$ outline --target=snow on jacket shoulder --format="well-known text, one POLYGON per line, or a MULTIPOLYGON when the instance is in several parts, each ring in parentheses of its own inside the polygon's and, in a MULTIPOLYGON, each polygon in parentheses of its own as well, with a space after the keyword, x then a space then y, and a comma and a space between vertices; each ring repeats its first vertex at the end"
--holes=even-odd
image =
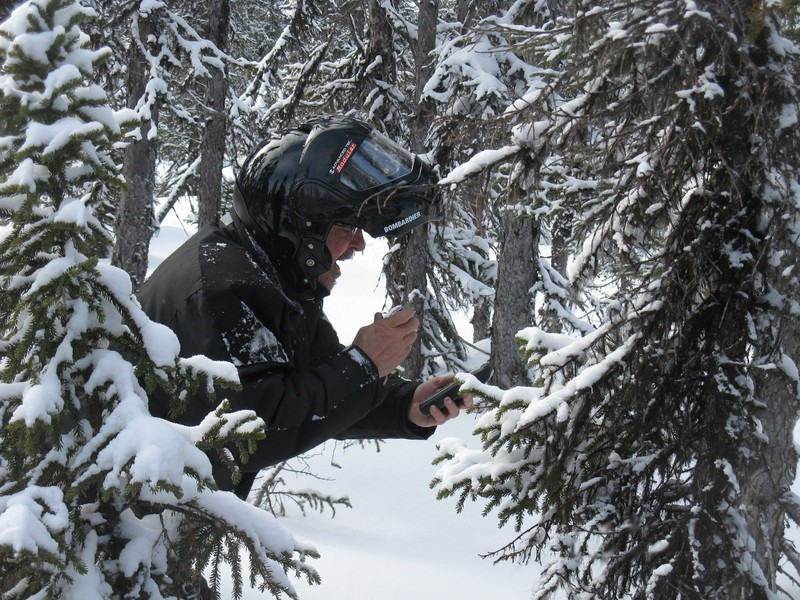
MULTIPOLYGON (((323 312, 321 298, 299 299, 281 282, 274 268, 263 257, 258 259, 241 244, 233 228, 206 227, 188 240, 163 262, 141 288, 139 298, 146 313, 155 320, 169 326, 180 339, 182 356, 205 355, 212 359, 232 362, 238 369, 242 390, 221 389, 213 404, 204 394, 190 400, 188 410, 178 418, 182 423, 195 424, 216 407, 219 399, 229 398, 232 410, 253 409, 268 425, 267 438, 260 443, 255 454, 241 467, 244 477, 236 492, 244 496, 258 470, 298 455, 331 438, 427 438, 434 430, 415 427, 406 417, 416 384, 399 378, 380 379, 372 361, 357 347, 344 347, 323 312)), ((157 395, 151 399, 151 412, 158 417, 167 416, 169 399, 157 395)), ((215 478, 222 489, 233 489, 227 469, 215 464, 215 478)))

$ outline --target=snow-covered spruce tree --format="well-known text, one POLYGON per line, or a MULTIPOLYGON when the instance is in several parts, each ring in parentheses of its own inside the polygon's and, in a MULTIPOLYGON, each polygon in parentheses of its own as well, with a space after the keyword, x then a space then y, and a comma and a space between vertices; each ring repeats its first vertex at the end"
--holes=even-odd
MULTIPOLYGON (((157 19, 152 15, 131 11, 131 15, 121 22, 130 24, 130 35, 119 36, 129 38, 124 59, 118 61, 118 67, 124 74, 124 97, 119 99, 120 104, 137 110, 140 121, 138 128, 133 131, 123 152, 122 170, 127 186, 121 190, 115 224, 116 234, 111 258, 112 264, 124 270, 130 275, 135 293, 145 280, 148 267, 150 242, 157 225, 154 216, 154 198, 158 139, 156 127, 163 97, 153 89, 156 68, 148 52, 157 35, 157 19)), ((123 48, 122 43, 115 48, 123 48)))
POLYGON ((436 266, 449 296, 461 299, 462 307, 474 305, 477 317, 486 319, 490 300, 494 309, 492 359, 498 380, 505 386, 527 382, 525 367, 518 354, 513 334, 530 323, 533 312, 529 289, 537 281, 535 253, 538 233, 530 220, 524 218, 527 208, 518 195, 524 187, 524 170, 503 168, 464 180, 462 175, 451 171, 480 149, 503 144, 509 125, 499 118, 510 103, 527 91, 537 76, 537 69, 528 63, 524 52, 518 52, 499 25, 514 27, 547 18, 547 5, 536 0, 514 2, 502 10, 492 1, 471 2, 468 13, 461 15, 468 23, 450 23, 442 29, 444 38, 435 50, 436 71, 425 84, 424 97, 437 105, 438 118, 431 129, 431 141, 437 163, 448 176, 446 182, 458 180, 460 184, 448 194, 449 224, 435 253, 436 266), (486 260, 496 254, 501 257, 499 266, 486 260), (474 231, 483 232, 482 239, 474 239, 474 231), (480 248, 480 241, 490 252, 480 248))
MULTIPOLYGON (((415 73, 419 26, 418 18, 419 8, 413 3, 375 0, 355 0, 343 3, 291 0, 283 4, 285 11, 274 13, 267 21, 269 31, 277 36, 259 64, 256 75, 236 106, 244 123, 256 117, 259 126, 274 129, 320 114, 345 113, 370 121, 375 127, 416 151, 423 152, 411 140, 425 137, 425 131, 415 136, 411 124, 416 113, 415 90, 420 89, 415 73), (250 107, 251 115, 244 115, 243 107, 250 107), (281 17, 286 22, 282 28, 277 24, 281 17)), ((426 271, 429 261, 426 251, 431 241, 425 230, 397 242, 386 261, 394 264, 387 276, 391 304, 412 302, 420 306, 420 314, 426 316, 419 340, 424 347, 412 364, 405 364, 410 374, 431 370, 439 358, 456 365, 463 365, 464 350, 442 298, 435 297, 438 279, 426 271), (405 257, 397 250, 410 249, 415 255, 405 257), (409 275, 413 262, 415 275, 409 275)), ((428 21, 428 29, 435 33, 437 24, 435 19, 428 21)), ((420 55, 424 59, 429 55, 426 50, 420 55)))
POLYGON ((355 27, 353 13, 359 2, 348 2, 340 6, 331 1, 284 0, 279 11, 263 6, 244 7, 243 19, 256 22, 243 23, 238 27, 244 33, 232 42, 232 47, 240 48, 239 53, 250 57, 254 64, 233 74, 235 80, 249 74, 249 79, 233 108, 237 113, 237 130, 247 142, 241 151, 244 155, 271 130, 289 126, 313 116, 336 111, 335 102, 337 98, 347 107, 358 78, 357 73, 364 70, 359 53, 364 51, 351 42, 351 27, 355 27))
MULTIPOLYGON (((229 0, 209 0, 205 3, 102 0, 87 0, 103 15, 97 35, 111 47, 114 57, 111 73, 125 81, 124 93, 117 94, 119 103, 136 109, 142 122, 133 142, 128 145, 123 160, 123 171, 129 188, 122 193, 112 263, 130 272, 136 291, 146 276, 150 240, 158 225, 181 197, 190 197, 199 227, 217 222, 221 211, 224 184, 223 175, 229 115, 225 105, 230 95, 229 63, 241 64, 226 54, 230 24, 229 0), (159 207, 155 207, 156 197, 160 197, 159 207), (160 163, 157 177, 156 160, 160 163)), ((107 91, 116 87, 112 76, 103 83, 107 91)))
MULTIPOLYGON (((442 358, 449 368, 455 360, 457 370, 463 370, 464 351, 459 336, 447 310, 443 310, 442 298, 437 295, 437 283, 430 268, 434 228, 426 224, 397 239, 389 239, 391 251, 384 259, 387 295, 393 305, 409 304, 415 308, 421 322, 419 334, 402 365, 408 377, 421 377, 440 368, 438 363, 442 358)), ((406 143, 411 150, 419 154, 426 154, 426 141, 434 109, 432 103, 422 98, 422 90, 433 69, 431 53, 436 44, 439 21, 439 0, 426 0, 415 5, 404 5, 400 2, 383 3, 392 17, 393 43, 395 54, 400 50, 398 41, 404 40, 413 53, 413 63, 408 65, 407 73, 397 68, 394 77, 395 84, 408 76, 414 83, 408 90, 409 99, 405 109, 409 113, 406 143), (412 12, 407 18, 401 15, 410 8, 412 12), (407 30, 410 24, 414 30, 407 30)), ((378 32, 373 29, 369 33, 374 36, 378 32)), ((400 137, 396 130, 395 137, 400 137)))
POLYGON ((32 0, 21 5, 0 26, 0 348, 0 594, 5 598, 161 598, 173 596, 207 567, 218 585, 221 565, 232 566, 235 596, 242 592, 241 552, 250 556, 251 581, 275 594, 295 595, 285 572, 290 569, 317 581, 317 574, 303 562, 307 551, 267 514, 214 487, 205 450, 231 457, 223 445, 246 455, 254 441, 263 436, 263 424, 250 412, 226 413, 224 403, 198 427, 181 427, 149 416, 146 391, 161 385, 176 399, 175 411, 193 388, 237 380, 234 367, 202 358, 179 359, 177 339, 167 329, 149 321, 132 298, 130 277, 99 259, 110 252, 110 212, 104 209, 110 190, 122 184, 112 154, 124 131, 135 124, 132 111, 113 112, 102 89, 90 81, 107 50, 92 51, 81 26, 94 13, 72 0, 32 0))
POLYGON ((136 140, 127 146, 123 162, 128 189, 124 191, 120 203, 112 263, 131 273, 136 289, 146 275, 149 241, 157 226, 180 198, 190 198, 202 223, 215 221, 223 196, 229 193, 222 175, 231 116, 225 109, 226 101, 233 97, 227 75, 230 65, 241 66, 245 61, 233 58, 223 50, 227 45, 228 5, 222 0, 201 5, 189 2, 162 2, 110 0, 84 0, 101 15, 90 34, 112 50, 107 66, 100 71, 103 86, 116 105, 134 108, 141 118, 141 125, 133 135, 136 140), (198 203, 208 208, 197 210, 198 203))
POLYGON ((788 4, 733 0, 612 2, 575 2, 575 13, 547 28, 514 29, 535 62, 547 67, 541 83, 508 111, 516 126, 513 146, 535 158, 533 209, 545 223, 563 209, 574 214, 568 282, 559 282, 574 311, 562 306, 557 330, 534 327, 521 331, 518 339, 540 377, 535 387, 502 390, 478 385, 490 409, 479 422, 484 450, 472 450, 456 440, 443 443, 437 481, 441 495, 460 494, 460 501, 482 499, 519 533, 496 557, 544 562, 535 597, 548 597, 561 588, 567 597, 741 599, 782 597, 780 571, 796 576, 800 562, 784 531, 789 519, 798 521, 798 499, 789 491, 798 464, 791 433, 798 414, 798 246, 800 242, 797 47, 780 32, 796 22, 788 4))

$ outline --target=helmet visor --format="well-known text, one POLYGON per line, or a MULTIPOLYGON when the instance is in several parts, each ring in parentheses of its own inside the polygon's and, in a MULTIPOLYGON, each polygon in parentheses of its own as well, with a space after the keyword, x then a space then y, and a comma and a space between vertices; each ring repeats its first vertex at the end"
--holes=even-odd
POLYGON ((342 184, 354 191, 364 191, 379 187, 408 176, 413 170, 413 156, 391 140, 377 131, 373 132, 359 144, 354 141, 349 142, 334 165, 334 171, 338 173, 342 184))

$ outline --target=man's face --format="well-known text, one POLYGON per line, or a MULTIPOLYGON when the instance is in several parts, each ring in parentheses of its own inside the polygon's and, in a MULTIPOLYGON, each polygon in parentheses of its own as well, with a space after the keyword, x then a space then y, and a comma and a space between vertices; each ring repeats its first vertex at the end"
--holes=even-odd
POLYGON ((351 259, 356 251, 363 251, 365 247, 365 241, 361 229, 343 225, 334 224, 331 228, 326 239, 326 245, 332 257, 332 267, 328 272, 324 273, 318 277, 318 283, 329 291, 334 287, 336 281, 341 273, 338 261, 351 259))

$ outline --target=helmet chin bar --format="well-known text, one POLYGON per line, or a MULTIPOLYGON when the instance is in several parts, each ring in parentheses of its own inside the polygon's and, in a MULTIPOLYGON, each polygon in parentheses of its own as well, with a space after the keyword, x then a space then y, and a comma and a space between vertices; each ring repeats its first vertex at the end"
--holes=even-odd
POLYGON ((309 235, 305 235, 300 238, 295 257, 296 262, 303 272, 307 274, 310 283, 314 284, 319 276, 331 269, 333 262, 325 243, 325 238, 313 234, 309 235))

